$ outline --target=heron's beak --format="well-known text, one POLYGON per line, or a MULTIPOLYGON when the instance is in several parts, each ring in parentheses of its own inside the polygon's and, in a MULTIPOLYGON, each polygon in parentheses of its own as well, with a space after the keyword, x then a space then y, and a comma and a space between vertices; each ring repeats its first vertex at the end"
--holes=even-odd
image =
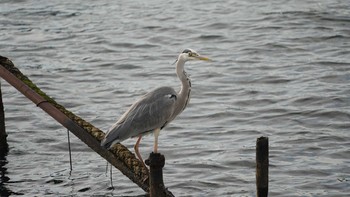
POLYGON ((196 57, 198 60, 207 61, 213 61, 209 58, 204 56, 198 56, 196 57))

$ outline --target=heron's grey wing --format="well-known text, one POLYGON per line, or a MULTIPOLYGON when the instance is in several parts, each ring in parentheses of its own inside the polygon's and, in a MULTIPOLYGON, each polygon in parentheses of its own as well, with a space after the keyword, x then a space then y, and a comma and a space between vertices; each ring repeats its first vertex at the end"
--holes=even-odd
POLYGON ((105 138, 102 143, 102 145, 110 144, 115 141, 119 142, 124 140, 147 132, 163 126, 169 121, 175 109, 176 93, 173 89, 169 88, 159 88, 145 95, 139 100, 131 106, 115 124, 111 127, 107 133, 105 138))
POLYGON ((173 91, 169 92, 170 91, 165 91, 160 93, 158 92, 154 92, 146 96, 138 102, 134 109, 126 118, 125 122, 123 124, 131 131, 127 131, 127 137, 132 137, 140 135, 153 130, 157 128, 161 128, 170 120, 175 108, 176 100, 176 96, 173 91))
POLYGON ((157 128, 162 128, 171 118, 175 108, 176 97, 172 97, 168 94, 158 98, 152 102, 147 102, 143 103, 135 110, 135 114, 125 121, 130 121, 131 123, 130 127, 132 131, 131 130, 132 137, 150 131, 152 131, 157 128))

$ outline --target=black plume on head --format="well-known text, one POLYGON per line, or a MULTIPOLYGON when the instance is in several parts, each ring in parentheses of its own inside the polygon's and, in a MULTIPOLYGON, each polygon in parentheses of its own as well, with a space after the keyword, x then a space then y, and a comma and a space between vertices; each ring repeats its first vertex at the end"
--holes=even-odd
POLYGON ((188 53, 193 52, 189 49, 185 49, 182 53, 188 53))

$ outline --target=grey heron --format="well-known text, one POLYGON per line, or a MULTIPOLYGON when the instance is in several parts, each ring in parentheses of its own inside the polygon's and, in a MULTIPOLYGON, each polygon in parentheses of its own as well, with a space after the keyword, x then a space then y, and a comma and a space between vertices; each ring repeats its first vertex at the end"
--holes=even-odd
POLYGON ((161 130, 186 108, 190 98, 191 86, 191 82, 184 69, 185 62, 192 60, 197 60, 210 61, 210 59, 200 55, 195 51, 191 49, 185 49, 178 57, 176 61, 176 73, 181 82, 181 87, 178 93, 172 87, 160 87, 148 93, 143 96, 133 104, 107 132, 100 145, 108 149, 108 148, 117 143, 132 137, 138 137, 138 138, 134 147, 135 152, 139 160, 144 164, 141 156, 139 152, 139 146, 142 136, 153 131, 154 135, 154 153, 158 153, 158 137, 161 130))

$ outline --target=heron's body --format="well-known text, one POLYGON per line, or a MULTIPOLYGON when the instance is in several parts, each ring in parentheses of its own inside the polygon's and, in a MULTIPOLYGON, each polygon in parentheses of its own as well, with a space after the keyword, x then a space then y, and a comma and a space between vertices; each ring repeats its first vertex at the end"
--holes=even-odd
POLYGON ((173 88, 167 87, 162 87, 154 90, 146 94, 133 104, 122 116, 109 130, 104 139, 112 139, 108 141, 106 140, 104 145, 107 149, 112 143, 120 142, 127 139, 131 137, 137 137, 153 131, 158 128, 164 128, 170 121, 173 114, 175 110, 175 104, 177 99, 177 95, 173 88))
POLYGON ((181 90, 177 93, 172 87, 160 87, 146 94, 133 104, 109 130, 100 144, 106 148, 109 148, 114 144, 132 137, 140 137, 135 145, 135 151, 140 160, 142 160, 138 150, 138 146, 143 135, 150 132, 155 132, 155 137, 154 152, 157 152, 157 148, 159 131, 165 127, 169 123, 186 108, 190 98, 191 87, 191 83, 184 70, 184 65, 186 61, 195 59, 208 61, 210 59, 198 55, 195 51, 186 48, 179 56, 177 60, 176 71, 177 75, 181 82, 181 90))

